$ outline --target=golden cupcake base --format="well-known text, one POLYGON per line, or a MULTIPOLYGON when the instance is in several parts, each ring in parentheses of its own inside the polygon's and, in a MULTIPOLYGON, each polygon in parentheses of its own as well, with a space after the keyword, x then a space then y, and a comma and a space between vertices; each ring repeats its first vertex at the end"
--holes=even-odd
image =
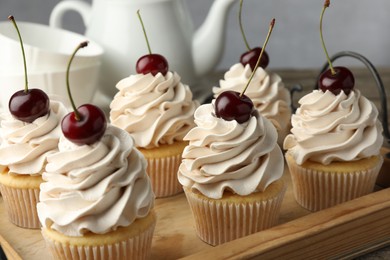
POLYGON ((69 260, 86 259, 96 260, 105 259, 148 259, 150 255, 153 235, 156 223, 156 216, 153 210, 145 217, 137 220, 128 227, 120 227, 116 230, 105 234, 95 234, 89 233, 80 237, 72 237, 66 236, 50 228, 42 228, 42 234, 47 245, 55 259, 65 259, 69 260))
POLYGON ((40 185, 43 181, 41 176, 19 175, 11 175, 6 172, 2 172, 0 175, 0 189, 8 215, 9 221, 20 227, 24 228, 37 229, 41 226, 38 218, 36 205, 39 201, 40 185))
POLYGON ((287 151, 286 158, 292 180, 293 190, 296 201, 303 207, 311 211, 317 211, 331 207, 336 205, 362 196, 370 193, 373 191, 378 174, 383 162, 383 157, 380 155, 357 161, 349 162, 335 162, 328 165, 308 161, 301 165, 296 164, 292 156, 287 151))
POLYGON ((144 155, 148 163, 147 172, 150 178, 153 191, 154 191, 156 198, 160 198, 165 197, 172 196, 177 194, 183 192, 182 186, 179 182, 177 176, 178 169, 180 165, 182 158, 182 153, 185 147, 189 142, 176 142, 170 145, 161 145, 155 148, 149 149, 138 148, 140 152, 144 155))
POLYGON ((286 185, 282 180, 278 180, 268 186, 264 192, 259 192, 244 196, 236 195, 226 191, 221 199, 210 199, 199 192, 195 190, 194 191, 184 188, 185 193, 191 209, 195 222, 195 226, 198 237, 208 244, 215 246, 271 227, 277 225, 282 202, 286 189, 286 185))

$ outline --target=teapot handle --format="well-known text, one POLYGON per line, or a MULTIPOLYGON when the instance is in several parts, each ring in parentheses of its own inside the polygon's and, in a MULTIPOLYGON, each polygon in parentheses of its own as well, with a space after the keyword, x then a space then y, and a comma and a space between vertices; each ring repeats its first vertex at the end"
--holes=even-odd
POLYGON ((88 26, 90 19, 91 13, 91 9, 92 9, 90 4, 82 1, 72 0, 64 0, 66 1, 59 2, 53 9, 51 13, 50 18, 49 25, 52 27, 63 28, 62 21, 63 15, 68 11, 74 11, 78 12, 81 16, 85 26, 88 27, 88 26))

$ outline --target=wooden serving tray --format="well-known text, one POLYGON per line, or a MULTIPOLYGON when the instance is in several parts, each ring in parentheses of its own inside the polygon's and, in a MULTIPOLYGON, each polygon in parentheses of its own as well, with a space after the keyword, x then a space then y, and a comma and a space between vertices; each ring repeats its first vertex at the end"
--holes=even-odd
MULTIPOLYGON (((319 212, 312 213, 302 208, 295 202, 292 190, 290 177, 286 168, 283 178, 288 184, 288 189, 282 205, 281 213, 278 225, 270 229, 214 247, 202 242, 195 234, 193 219, 185 197, 183 193, 173 197, 156 200, 155 208, 158 215, 158 220, 153 240, 151 259, 238 259, 258 257, 262 259, 291 259, 298 258, 303 259, 309 257, 313 259, 354 257, 374 250, 390 244, 390 188, 382 189, 362 197, 319 212)), ((17 227, 9 222, 5 210, 3 201, 0 196, 0 243, 9 259, 22 259, 41 260, 47 258, 49 253, 41 236, 40 230, 30 230, 17 227)), ((381 173, 390 173, 390 162, 386 160, 381 173)))

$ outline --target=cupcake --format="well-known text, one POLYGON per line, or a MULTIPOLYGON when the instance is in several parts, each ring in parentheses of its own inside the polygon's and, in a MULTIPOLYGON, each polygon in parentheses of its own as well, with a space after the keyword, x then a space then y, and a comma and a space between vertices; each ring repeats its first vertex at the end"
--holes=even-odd
MULTIPOLYGON (((277 129, 278 137, 278 144, 282 147, 284 139, 289 132, 291 127, 290 120, 291 122, 291 98, 290 93, 284 84, 280 76, 275 73, 270 72, 260 67, 258 67, 245 93, 252 101, 259 113, 271 121, 277 129)), ((213 91, 215 99, 221 92, 229 90, 240 92, 246 85, 252 72, 250 64, 245 65, 238 63, 232 66, 225 74, 223 79, 219 82, 220 87, 213 87, 213 91)))
POLYGON ((182 188, 177 179, 177 171, 181 161, 181 155, 184 148, 188 143, 182 139, 194 125, 193 118, 193 114, 199 102, 192 100, 192 94, 188 86, 182 83, 179 75, 175 72, 168 71, 165 76, 160 72, 155 75, 150 73, 146 74, 135 74, 121 80, 116 86, 118 91, 110 105, 110 120, 112 124, 127 131, 134 138, 136 147, 141 151, 148 161, 148 166, 147 171, 150 177, 154 193, 158 197, 164 197, 173 195, 182 192, 182 188))
POLYGON ((58 147, 59 151, 48 156, 48 162, 43 177, 44 181, 41 185, 40 201, 37 206, 39 219, 42 224, 42 234, 55 259, 145 259, 149 256, 156 219, 153 209, 154 197, 149 179, 146 173, 146 161, 140 152, 135 148, 131 136, 126 132, 109 124, 101 139, 91 144, 82 145, 73 143, 63 136, 60 139, 58 147))
POLYGON ((16 225, 25 228, 39 228, 40 224, 37 215, 36 204, 39 200, 39 187, 42 181, 42 173, 46 165, 48 155, 56 151, 61 132, 59 125, 62 118, 67 112, 65 107, 61 102, 50 100, 50 113, 39 117, 30 123, 17 119, 9 112, 4 112, 1 116, 1 122, 0 133, 2 141, 0 147, 0 190, 3 197, 5 207, 10 221, 16 225))
POLYGON ((359 90, 353 90, 347 95, 343 90, 338 94, 334 94, 330 91, 315 90, 299 100, 300 106, 292 117, 292 133, 285 138, 284 147, 287 151, 285 156, 291 173, 294 193, 297 202, 305 208, 314 211, 321 210, 372 192, 374 187, 377 176, 383 161, 380 151, 383 141, 382 126, 378 119, 378 112, 374 104, 362 95, 359 90))
POLYGON ((271 122, 254 110, 247 121, 240 123, 236 120, 229 121, 216 116, 214 112, 215 100, 213 103, 201 105, 194 114, 196 126, 183 138, 190 142, 183 152, 183 160, 178 171, 178 178, 183 187, 194 218, 197 235, 208 244, 217 245, 263 230, 277 224, 281 205, 286 188, 285 184, 281 179, 284 169, 283 156, 281 150, 277 144, 277 131, 271 122))

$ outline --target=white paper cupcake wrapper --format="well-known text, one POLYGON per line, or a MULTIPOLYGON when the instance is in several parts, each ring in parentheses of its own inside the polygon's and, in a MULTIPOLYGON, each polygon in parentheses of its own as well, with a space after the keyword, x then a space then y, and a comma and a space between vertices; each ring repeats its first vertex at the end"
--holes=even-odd
POLYGON ((174 195, 183 192, 182 186, 179 182, 177 176, 178 169, 181 162, 181 154, 175 156, 160 158, 147 158, 148 163, 147 172, 150 178, 153 190, 155 194, 156 198, 166 197, 174 195))
POLYGON ((38 218, 36 204, 38 203, 40 190, 39 188, 35 189, 21 189, 5 186, 7 185, 0 184, 0 188, 8 215, 9 220, 14 224, 20 227, 25 228, 37 229, 41 226, 38 218))
POLYGON ((155 223, 137 236, 111 244, 97 245, 75 245, 63 244, 55 241, 46 235, 44 231, 42 233, 47 246, 50 250, 55 259, 78 260, 78 259, 91 260, 99 260, 108 259, 112 260, 117 259, 117 260, 128 259, 147 259, 150 257, 153 234, 155 226, 155 223))
POLYGON ((377 177, 383 161, 382 156, 380 161, 374 168, 355 172, 336 173, 332 172, 326 172, 309 169, 304 168, 295 163, 292 163, 287 160, 293 184, 293 190, 296 201, 303 207, 311 211, 316 211, 331 207, 336 205, 359 197, 370 193, 373 191, 377 177))
POLYGON ((198 197, 190 191, 185 192, 193 214, 195 222, 195 226, 197 234, 202 240, 211 245, 217 245, 242 237, 252 234, 271 227, 277 224, 280 212, 280 210, 286 187, 284 187, 282 192, 280 192, 274 197, 267 200, 256 202, 239 203, 229 202, 222 202, 218 200, 205 200, 198 197))

